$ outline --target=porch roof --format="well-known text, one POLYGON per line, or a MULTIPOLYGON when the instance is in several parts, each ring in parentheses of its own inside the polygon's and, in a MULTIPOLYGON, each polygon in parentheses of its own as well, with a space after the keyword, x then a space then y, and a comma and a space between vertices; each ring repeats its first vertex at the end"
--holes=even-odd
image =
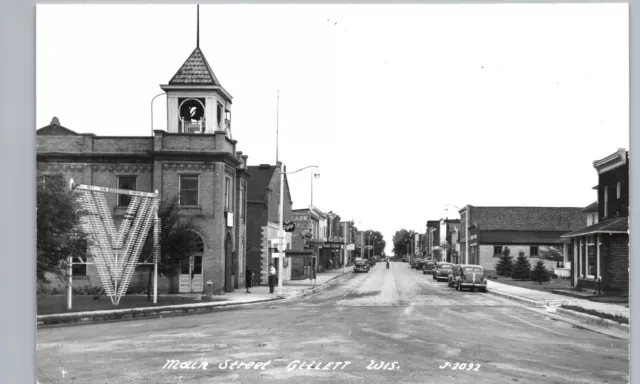
POLYGON ((616 218, 605 220, 596 224, 583 228, 579 230, 567 233, 561 236, 563 238, 570 238, 600 233, 615 233, 628 234, 628 217, 619 217, 621 218, 616 218))

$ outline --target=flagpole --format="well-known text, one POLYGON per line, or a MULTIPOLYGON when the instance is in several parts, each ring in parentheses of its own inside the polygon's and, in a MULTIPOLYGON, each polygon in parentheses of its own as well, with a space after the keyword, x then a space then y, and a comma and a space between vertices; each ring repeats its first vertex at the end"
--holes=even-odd
POLYGON ((276 137, 276 166, 279 160, 279 112, 279 89, 277 92, 277 113, 276 130, 277 128, 276 137))

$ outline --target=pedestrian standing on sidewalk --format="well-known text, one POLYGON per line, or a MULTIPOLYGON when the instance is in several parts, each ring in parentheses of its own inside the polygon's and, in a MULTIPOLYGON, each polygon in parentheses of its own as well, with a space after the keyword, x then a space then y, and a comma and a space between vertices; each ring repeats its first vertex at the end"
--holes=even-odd
POLYGON ((247 266, 245 272, 245 281, 246 293, 251 293, 250 290, 251 286, 252 288, 252 283, 253 273, 250 268, 251 267, 247 266))
POLYGON ((332 270, 332 261, 333 260, 329 259, 329 270, 332 270))
POLYGON ((273 263, 270 263, 269 274, 268 279, 269 283, 270 293, 274 293, 274 288, 276 276, 276 270, 273 263))

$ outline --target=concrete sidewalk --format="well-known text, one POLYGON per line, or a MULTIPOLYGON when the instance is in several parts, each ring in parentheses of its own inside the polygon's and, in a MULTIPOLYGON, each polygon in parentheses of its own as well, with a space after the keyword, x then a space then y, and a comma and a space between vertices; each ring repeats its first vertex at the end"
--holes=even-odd
POLYGON ((625 305, 619 304, 603 303, 551 293, 503 284, 489 280, 488 283, 488 289, 494 292, 499 292, 520 297, 521 298, 540 303, 546 306, 558 306, 562 304, 577 306, 584 308, 614 315, 622 315, 628 319, 630 311, 625 305))
POLYGON ((577 298, 541 291, 508 285, 489 280, 487 286, 489 293, 515 301, 530 307, 545 311, 550 315, 553 314, 565 319, 568 318, 579 323, 590 325, 592 330, 618 337, 622 335, 629 335, 629 325, 597 316, 559 307, 562 305, 569 305, 578 307, 589 310, 593 310, 615 316, 620 315, 628 320, 630 312, 626 305, 594 302, 589 300, 577 298))
MULTIPOLYGON (((283 291, 279 296, 277 285, 271 294, 268 286, 259 286, 251 288, 248 294, 245 289, 238 289, 234 292, 221 295, 216 295, 217 301, 197 300, 193 303, 163 306, 105 310, 97 311, 75 312, 37 316, 37 325, 60 324, 83 324, 108 321, 118 321, 149 317, 158 317, 189 313, 199 313, 207 311, 225 310, 241 308, 255 304, 266 304, 291 300, 309 293, 313 293, 335 279, 346 274, 340 269, 316 274, 317 278, 314 285, 310 280, 303 280, 283 282, 283 291)), ((352 268, 347 268, 347 274, 352 273, 352 268)), ((199 293, 196 297, 202 297, 199 293)))

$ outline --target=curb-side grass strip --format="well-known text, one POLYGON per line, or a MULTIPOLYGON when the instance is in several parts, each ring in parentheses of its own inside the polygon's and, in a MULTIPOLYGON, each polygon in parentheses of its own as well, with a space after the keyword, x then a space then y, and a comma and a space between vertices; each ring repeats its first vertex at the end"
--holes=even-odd
POLYGON ((561 308, 587 314, 614 321, 623 324, 629 324, 629 319, 619 314, 614 315, 598 311, 597 310, 587 309, 577 306, 562 304, 561 308))

